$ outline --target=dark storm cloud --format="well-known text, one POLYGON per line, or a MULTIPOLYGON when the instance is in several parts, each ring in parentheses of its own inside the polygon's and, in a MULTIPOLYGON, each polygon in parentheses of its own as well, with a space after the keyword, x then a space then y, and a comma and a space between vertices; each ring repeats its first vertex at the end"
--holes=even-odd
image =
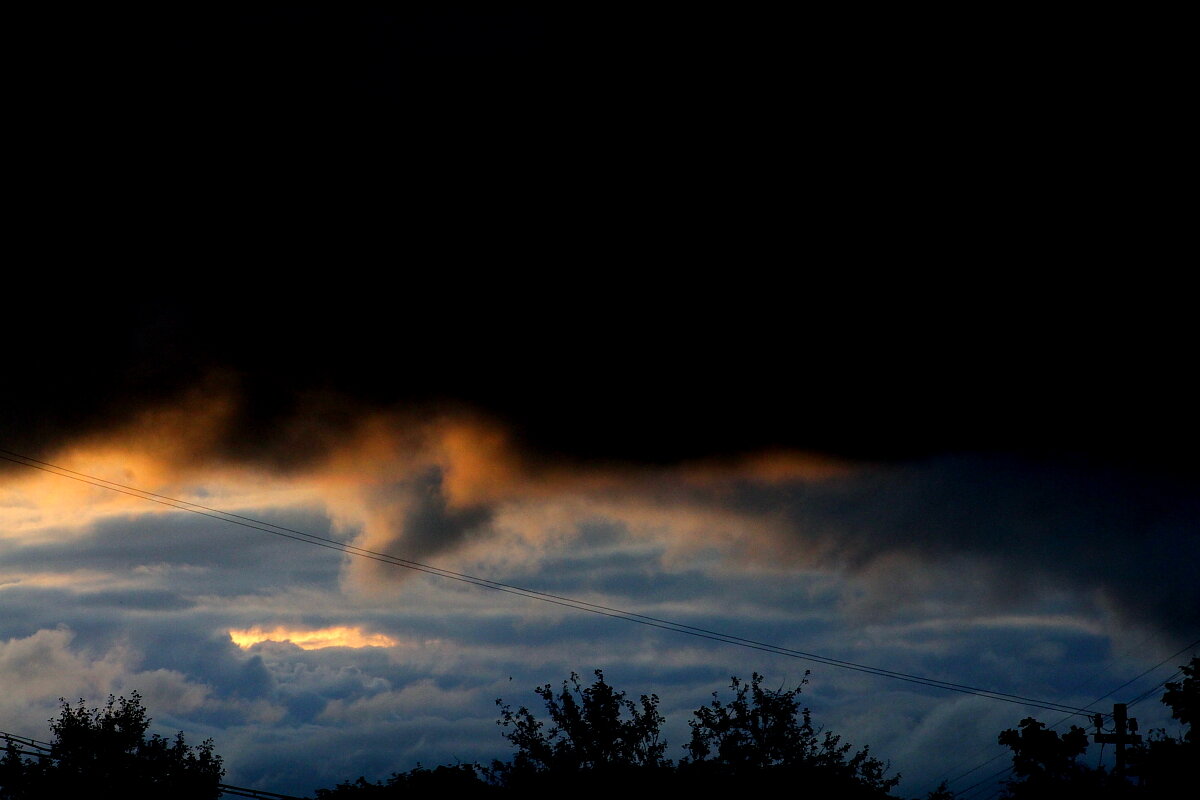
MULTIPOLYGON (((425 467, 404 480, 373 486, 364 490, 364 507, 360 530, 356 530, 355 546, 376 553, 400 553, 419 561, 455 552, 474 541, 490 534, 494 508, 486 503, 453 504, 448 496, 444 470, 439 467, 425 467)), ((376 560, 355 558, 347 561, 351 583, 361 588, 396 589, 400 580, 415 573, 376 560)))
POLYGON ((1200 562, 1200 541, 1195 530, 1200 508, 1191 480, 1175 475, 1153 475, 1074 462, 974 456, 947 457, 859 472, 840 481, 820 483, 783 493, 770 489, 747 489, 740 500, 754 509, 782 511, 791 521, 800 555, 864 576, 880 601, 894 611, 902 605, 907 581, 917 582, 919 597, 928 602, 947 590, 994 609, 1017 608, 1064 588, 1083 597, 1103 597, 1132 618, 1185 639, 1200 629, 1200 588, 1194 566, 1200 562), (955 576, 953 564, 964 558, 975 565, 955 576), (894 564, 886 559, 897 554, 914 558, 913 562, 894 564), (923 570, 928 566, 949 571, 931 579, 923 570), (979 582, 965 587, 968 573, 979 582))
MULTIPOLYGON (((883 302, 889 291, 903 295, 920 287, 881 285, 846 307, 794 308, 793 301, 754 284, 688 289, 685 304, 661 281, 630 297, 619 283, 598 287, 570 305, 543 307, 526 295, 526 287, 486 282, 465 292, 452 279, 424 277, 396 297, 353 283, 305 294, 300 308, 282 308, 263 295, 238 306, 208 289, 177 297, 145 290, 119 299, 96 294, 57 301, 49 318, 42 306, 22 306, 9 313, 19 344, 6 353, 0 447, 43 459, 83 436, 105 434, 155 409, 227 402, 227 415, 204 424, 211 439, 196 458, 261 464, 279 470, 302 468, 334 448, 371 412, 400 410, 416 420, 476 409, 498 420, 530 454, 541 458, 666 463, 780 446, 871 459, 901 460, 947 452, 1017 452, 1038 456, 1079 455, 1094 461, 1193 474, 1196 431, 1187 421, 1195 392, 1183 386, 1180 321, 1169 311, 1130 338, 1090 313, 1037 309, 1019 330, 1009 331, 1002 311, 1015 296, 949 309, 918 300, 905 309, 883 302), (100 340, 101 355, 82 344, 100 340)), ((832 279, 813 287, 813 299, 851 289, 832 279)))
MULTIPOLYGON (((131 274, 145 268, 155 280, 117 280, 94 271, 52 286, 36 268, 11 281, 0 446, 38 456, 200 387, 230 392, 237 405, 211 456, 293 467, 321 454, 368 409, 466 406, 497 415, 530 448, 550 456, 657 462, 783 446, 877 458, 904 458, 951 450, 1071 451, 1188 466, 1196 434, 1186 422, 1196 396, 1185 384, 1186 309, 1152 279, 1106 291, 1066 270, 1014 269, 1008 256, 1075 248, 1071 264, 1135 252, 1145 264, 1159 241, 1123 202, 1090 217, 1081 233, 1051 207, 1058 235, 1032 220, 1029 195, 961 201, 959 161, 945 199, 913 198, 898 187, 931 184, 947 137, 924 134, 967 95, 906 47, 897 55, 891 29, 809 16, 784 21, 758 15, 488 10, 194 9, 50 16, 23 28, 38 54, 29 95, 54 101, 23 119, 50 121, 29 133, 39 170, 31 177, 30 238, 63 263, 93 263, 97 253, 120 253, 131 274), (908 145, 881 142, 864 131, 906 131, 873 118, 887 109, 919 121, 908 145), (519 253, 529 269, 501 276, 484 267, 500 253, 519 253), (787 286, 761 269, 783 252, 798 265, 787 286), (929 271, 867 267, 918 254, 929 271), (394 271, 384 280, 359 270, 381 254, 394 271), (944 265, 979 277, 977 286, 945 278, 944 265), (877 202, 855 197, 857 185, 887 187, 877 202), (778 184, 812 186, 780 204, 778 184), (1097 237, 1091 227, 1113 215, 1122 221, 1097 237), (701 263, 723 277, 710 284, 696 277, 701 263), (184 288, 158 290, 164 269, 184 288), (915 86, 935 86, 924 102, 912 96, 915 86), (921 79, 894 77, 905 65, 921 79)), ((984 91, 986 119, 1027 114, 984 91)), ((993 89, 997 79, 986 58, 974 65, 993 89)))
POLYGON ((405 490, 411 501, 405 509, 397 530, 406 552, 412 552, 419 556, 432 555, 457 549, 467 537, 480 534, 492 522, 493 510, 484 504, 475 504, 460 508, 450 508, 444 489, 444 478, 442 470, 433 468, 416 477, 405 490))
MULTIPOLYGON (((1069 627, 1060 635, 936 627, 974 610, 1089 615, 1094 589, 1128 613, 1182 635, 1195 618, 1195 452, 1191 295, 1156 264, 1174 264, 1183 213, 1140 175, 1172 174, 1157 107, 1174 108, 1162 81, 1060 46, 1079 37, 1075 20, 1012 65, 1012 41, 945 43, 900 34, 894 19, 771 19, 755 14, 322 9, 218 10, 184 5, 144 12, 53 13, 19 30, 11 149, 12 251, 21 255, 0 286, 5 323, 0 371, 0 447, 42 458, 112 435, 127 453, 144 446, 179 474, 233 464, 302 477, 377 411, 412 421, 476 411, 506 429, 529 466, 570 471, 596 461, 663 465, 780 447, 886 463, 838 482, 731 491, 749 520, 776 519, 793 528, 795 549, 843 569, 862 591, 761 575, 714 556, 697 571, 601 552, 613 531, 586 530, 547 583, 639 601, 665 589, 666 617, 900 669, 1073 702, 1050 646, 1093 667, 1104 642, 1069 627), (934 606, 931 631, 889 648, 885 621, 911 622, 922 597, 934 606), (1061 63, 1095 65, 1098 79, 1081 83, 1061 63), (203 434, 192 448, 153 450, 189 432, 203 434), (1128 119, 1157 140, 1143 141, 1112 119, 1128 119), (1045 692, 1006 682, 1035 674, 1045 692), (157 411, 187 409, 160 426, 157 411), (1121 152, 1139 154, 1122 176, 1121 152)), ((35 737, 60 692, 122 692, 169 669, 152 711, 198 685, 218 696, 179 706, 171 727, 216 737, 234 782, 302 795, 348 777, 504 754, 493 715, 494 682, 516 675, 506 700, 534 701, 527 688, 614 660, 613 684, 636 691, 695 690, 672 708, 672 748, 686 740, 686 716, 736 669, 743 677, 757 662, 601 619, 482 601, 472 586, 425 591, 426 577, 400 586, 402 600, 363 610, 337 584, 343 556, 232 527, 222 534, 145 519, 99 523, 85 538, 0 547, 0 565, 54 580, 1 585, 0 646, 19 654, 48 642, 69 660, 21 721, 35 737), (273 623, 367 625, 407 640, 392 651, 233 646, 228 628, 273 623), (439 671, 475 681, 475 706, 388 697, 439 671), (323 704, 345 703, 346 727, 320 723, 323 704)), ((452 471, 430 473, 344 504, 381 502, 381 539, 454 559, 502 518, 501 506, 448 492, 452 471)), ((918 760, 962 747, 968 729, 992 742, 1003 721, 971 709, 932 732, 874 715, 918 760)), ((908 709, 899 698, 835 679, 821 687, 834 702, 908 709)), ((726 502, 669 487, 667 513, 726 502)), ((324 534, 326 521, 296 518, 288 527, 324 534)), ((367 529, 353 511, 338 534, 367 529)), ((0 460, 5 480, 27 469, 0 460)))

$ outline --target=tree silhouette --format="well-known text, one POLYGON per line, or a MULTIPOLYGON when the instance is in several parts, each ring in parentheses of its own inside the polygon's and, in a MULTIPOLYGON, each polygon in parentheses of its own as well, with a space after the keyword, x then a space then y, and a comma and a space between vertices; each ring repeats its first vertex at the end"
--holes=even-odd
POLYGON ((9 740, 6 745, 4 758, 0 760, 0 800, 31 800, 33 796, 31 784, 31 774, 36 765, 22 758, 20 750, 14 741, 9 740))
POLYGON ((486 784, 480 777, 477 767, 473 764, 439 765, 431 771, 419 765, 407 773, 395 773, 385 782, 370 783, 363 777, 339 784, 333 789, 317 789, 316 800, 347 800, 351 798, 395 798, 417 796, 432 796, 475 797, 496 792, 496 787, 486 784))
POLYGON ((753 672, 750 683, 731 677, 732 700, 723 703, 715 691, 711 703, 694 711, 695 719, 689 722, 693 733, 688 748, 690 758, 682 767, 693 779, 712 786, 714 781, 726 781, 743 789, 751 785, 761 788, 786 785, 833 796, 848 797, 883 797, 900 781, 899 775, 886 779, 888 765, 870 756, 869 747, 851 754, 852 746, 831 732, 818 729, 812 721, 810 709, 800 707, 798 697, 808 681, 808 672, 795 688, 771 690, 762 687, 763 676, 753 672))
POLYGON ((948 788, 948 782, 944 780, 934 789, 925 796, 924 800, 954 800, 956 794, 948 788))
POLYGON ((172 741, 157 734, 145 738, 150 721, 140 695, 135 691, 127 698, 110 696, 104 708, 87 708, 82 698, 75 707, 62 699, 59 718, 50 721, 53 738, 49 756, 36 761, 21 759, 10 746, 0 769, 0 797, 4 800, 50 797, 83 797, 103 800, 146 800, 169 797, 175 800, 210 800, 220 795, 218 784, 224 773, 221 756, 215 754, 211 739, 196 747, 188 746, 181 731, 172 741))
POLYGON ((546 708, 542 718, 524 705, 514 709, 500 698, 498 726, 515 751, 510 762, 494 761, 488 769, 466 764, 394 775, 386 782, 371 783, 362 777, 316 792, 319 800, 359 797, 391 797, 406 793, 545 797, 612 792, 649 794, 692 794, 700 796, 784 790, 814 798, 873 800, 888 798, 901 777, 885 777, 888 765, 871 756, 867 747, 856 752, 837 735, 814 726, 809 710, 800 708, 798 697, 809 673, 797 687, 772 691, 762 687, 762 676, 754 673, 749 684, 732 677, 733 699, 723 704, 715 691, 711 703, 695 711, 688 757, 676 765, 666 758, 658 695, 642 695, 637 703, 612 687, 599 669, 592 684, 586 686, 574 671, 557 691, 550 683, 533 689, 546 708))
POLYGON ((1077 796, 1103 800, 1110 798, 1137 798, 1141 800, 1154 800, 1184 796, 1183 788, 1194 784, 1195 765, 1200 761, 1200 745, 1193 725, 1200 714, 1200 658, 1193 657, 1188 665, 1181 666, 1183 681, 1166 683, 1162 701, 1185 727, 1181 737, 1171 737, 1162 729, 1151 732, 1144 743, 1129 746, 1126 755, 1126 775, 1110 773, 1101 767, 1089 768, 1079 760, 1089 745, 1085 730, 1074 726, 1061 736, 1032 717, 1022 720, 1018 729, 1003 731, 998 742, 1012 749, 1014 779, 1007 783, 1007 796, 1015 800, 1036 800, 1077 796))
POLYGON ((1147 797, 1167 797, 1179 787, 1194 784, 1195 767, 1200 761, 1200 737, 1197 733, 1195 723, 1200 714, 1200 657, 1193 657, 1189 664, 1180 667, 1185 679, 1178 682, 1167 682, 1161 702, 1171 708, 1173 717, 1183 723, 1185 729, 1179 737, 1170 736, 1163 728, 1150 732, 1144 746, 1134 749, 1129 758, 1131 773, 1138 777, 1139 786, 1147 797))
POLYGON ((660 738, 660 729, 664 720, 658 711, 659 698, 655 695, 642 695, 637 704, 607 683, 601 670, 595 670, 596 680, 587 688, 581 684, 579 675, 573 672, 557 694, 549 683, 534 690, 544 703, 550 722, 549 728, 524 705, 514 711, 500 699, 496 701, 501 710, 498 722, 505 730, 503 736, 517 749, 511 763, 494 762, 490 774, 497 782, 508 785, 528 780, 535 775, 553 774, 559 778, 586 773, 593 777, 631 770, 651 770, 671 766, 664 754, 667 743, 660 738))
POLYGON ((1165 684, 1166 690, 1161 701, 1172 709, 1172 716, 1188 727, 1183 736, 1183 741, 1195 745, 1200 742, 1200 737, 1197 733, 1195 723, 1200 716, 1200 657, 1193 657, 1188 665, 1180 666, 1185 679, 1179 682, 1169 682, 1165 684))
POLYGON ((1012 749, 1015 780, 1009 782, 1008 795, 1015 798, 1037 798, 1058 796, 1069 787, 1094 782, 1087 779, 1090 771, 1077 760, 1088 748, 1088 738, 1085 729, 1074 726, 1065 734, 1061 735, 1034 718, 1024 718, 1017 729, 1006 729, 998 737, 999 743, 1012 749))

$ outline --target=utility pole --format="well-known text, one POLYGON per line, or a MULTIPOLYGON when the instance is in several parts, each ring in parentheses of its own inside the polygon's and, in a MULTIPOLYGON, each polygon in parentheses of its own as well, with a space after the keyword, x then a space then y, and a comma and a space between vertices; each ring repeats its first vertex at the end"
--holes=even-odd
POLYGON ((1111 743, 1116 745, 1116 756, 1115 775, 1124 776, 1126 771, 1125 750, 1125 745, 1140 743, 1142 739, 1137 732, 1137 720, 1127 718, 1127 704, 1114 704, 1112 716, 1115 732, 1110 734, 1101 732, 1102 715, 1097 714, 1095 718, 1097 730, 1093 740, 1097 743, 1111 743))

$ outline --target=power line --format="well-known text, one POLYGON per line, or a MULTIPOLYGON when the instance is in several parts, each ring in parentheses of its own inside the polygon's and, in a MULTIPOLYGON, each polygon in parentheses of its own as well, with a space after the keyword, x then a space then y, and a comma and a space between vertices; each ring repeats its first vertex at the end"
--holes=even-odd
POLYGON ((1166 684, 1174 680, 1183 674, 1183 670, 1178 670, 1170 676, 1140 695, 1126 703, 1126 707, 1130 707, 1143 701, 1155 693, 1166 684))
POLYGON ((991 790, 994 794, 998 789, 987 784, 995 784, 999 778, 1013 770, 1013 766, 1009 766, 994 773, 961 791, 955 792, 955 795, 962 800, 970 800, 967 793, 980 787, 984 787, 979 790, 976 796, 981 797, 983 792, 991 790))
MULTIPOLYGON (((1182 648, 1118 687, 1089 704, 1093 705, 1094 703, 1107 698, 1176 658, 1183 654, 1200 646, 1200 638, 1182 648)), ((1170 677, 1161 683, 1171 680, 1170 677)))
MULTIPOLYGON (((19 755, 57 760, 61 757, 53 753, 53 744, 6 732, 0 730, 0 739, 18 746, 15 752, 19 755), (31 747, 32 751, 18 749, 21 747, 31 747)), ((262 800, 304 800, 295 796, 262 790, 223 784, 217 784, 221 793, 225 794, 262 800)))
MULTIPOLYGON (((996 741, 977 749, 968 756, 961 759, 945 771, 945 774, 951 774, 956 772, 966 764, 970 763, 991 747, 999 746, 996 741)), ((946 778, 947 785, 954 783, 1008 754, 1003 750, 953 778, 946 778)), ((1100 677, 1115 659, 1115 654, 1110 654, 1103 665, 1081 684, 1077 685, 1072 694, 1077 693, 1100 677)), ((1129 681, 1100 698, 1087 704, 1084 708, 1090 708, 1094 703, 1107 697, 1141 677, 1143 674, 1129 681)), ((1074 715, 1068 715, 1050 726, 1051 731, 1074 715)), ((1128 649, 1126 655, 1133 651, 1128 649)), ((1157 668, 1161 663, 1150 669, 1157 668)))
MULTIPOLYGON (((1088 708, 1110 697, 1176 658, 1200 645, 1200 638, 1182 648, 1141 673, 1087 704, 1084 708, 1088 708)), ((1181 674, 1183 670, 1177 670, 1174 674, 1127 703, 1127 707, 1142 701, 1154 693, 1162 686, 1181 674)), ((1007 754, 1001 752, 952 779, 946 781, 948 786, 962 779, 1007 754)), ((973 789, 1012 770, 1010 766, 959 792, 960 795, 973 789)), ((1051 731, 1075 715, 1070 713, 1050 726, 1051 731)), ((1101 714, 1106 717, 1112 714, 1101 714)))
POLYGON ((44 756, 50 752, 53 746, 51 743, 20 736, 2 731, 0 731, 0 738, 15 745, 32 748, 36 752, 32 753, 21 751, 23 754, 44 756))
POLYGON ((118 483, 9 451, 0 448, 0 459, 43 472, 261 532, 363 558, 506 593, 647 626, 812 662, 939 689, 978 696, 998 701, 1070 714, 1089 715, 1087 710, 1063 704, 846 661, 650 616, 457 572, 393 555, 367 549, 264 521, 118 483))
POLYGON ((223 794, 241 797, 252 798, 259 800, 304 800, 294 796, 268 791, 235 786, 224 784, 218 784, 219 791, 223 794))

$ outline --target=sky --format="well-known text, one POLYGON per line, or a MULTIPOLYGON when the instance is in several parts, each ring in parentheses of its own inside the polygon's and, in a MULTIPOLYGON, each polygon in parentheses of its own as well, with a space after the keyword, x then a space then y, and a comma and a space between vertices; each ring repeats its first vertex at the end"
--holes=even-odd
MULTIPOLYGON (((84 475, 439 568, 840 660, 1079 707, 1148 672, 1096 706, 1139 696, 1170 676, 1200 628, 1191 308, 1173 276, 1177 210, 1159 198, 1154 155, 1121 156, 1160 122, 1117 63, 1079 75, 1083 44, 1061 47, 1070 25, 1023 34, 1020 60, 999 40, 897 39, 887 20, 642 17, 514 11, 336 12, 283 4, 262 12, 171 11, 157 17, 29 19, 14 221, 24 260, 4 277, 5 367, 0 376, 0 681, 0 730, 42 739, 62 697, 100 705, 109 693, 141 692, 158 732, 214 740, 233 784, 301 795, 362 775, 374 780, 417 766, 507 758, 495 700, 535 706, 534 687, 599 670, 618 690, 661 697, 670 756, 682 756, 692 711, 754 671, 772 686, 795 686, 812 669, 803 697, 818 723, 891 763, 909 797, 952 777, 958 790, 1004 766, 996 734, 1041 711, 612 619, 361 558, 69 479, 84 475), (1098 124, 1114 105, 1139 115, 1139 125, 1098 124)), ((1174 726, 1153 694, 1134 708, 1144 727, 1174 726)))

